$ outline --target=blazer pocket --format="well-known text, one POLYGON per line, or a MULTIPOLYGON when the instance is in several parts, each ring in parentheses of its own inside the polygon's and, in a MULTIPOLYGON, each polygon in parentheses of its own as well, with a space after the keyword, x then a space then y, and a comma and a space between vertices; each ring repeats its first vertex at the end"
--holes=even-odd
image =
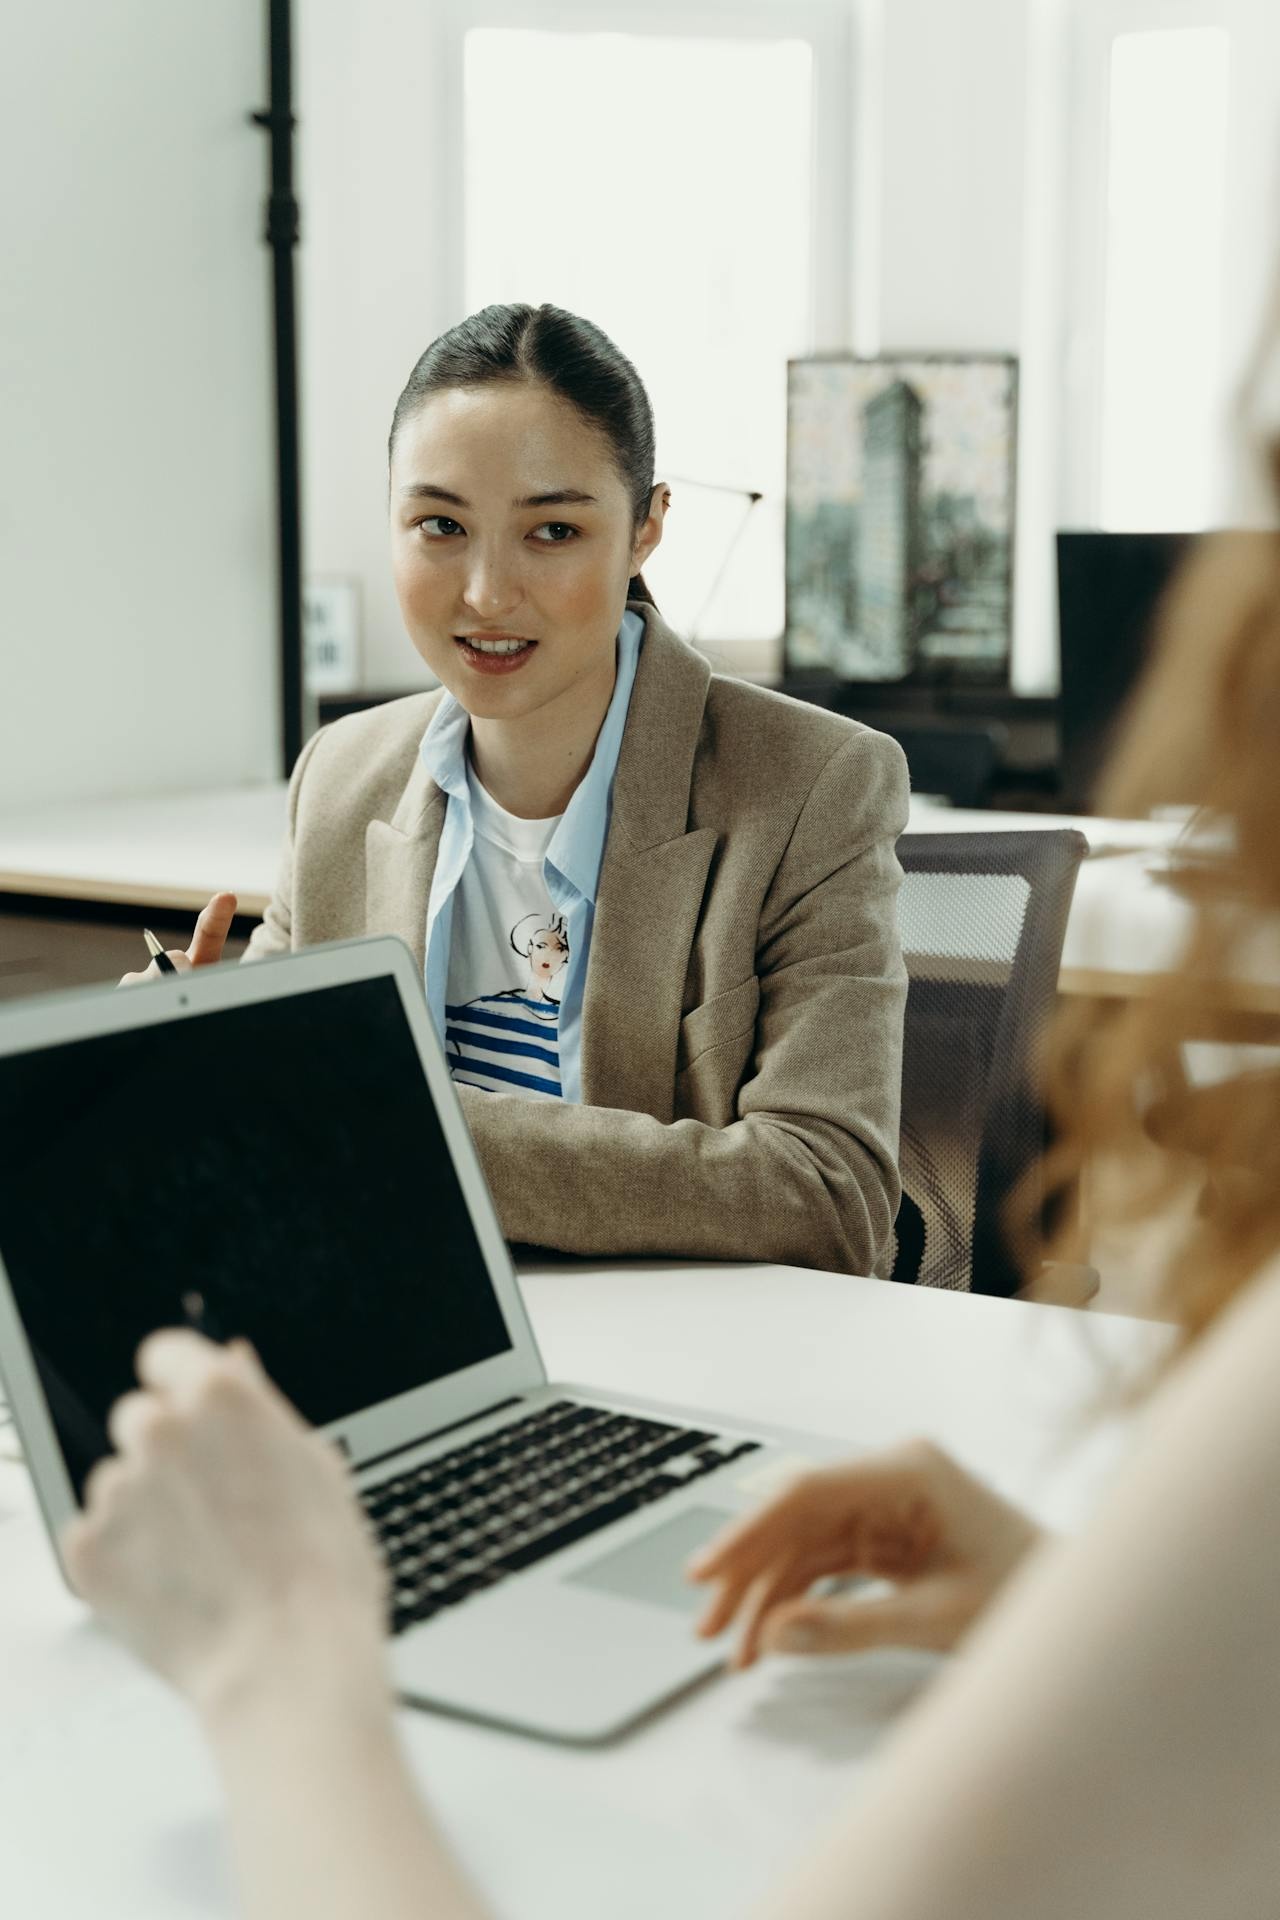
POLYGON ((753 1033, 760 995, 759 979, 753 975, 739 985, 694 1008, 681 1019, 678 1037, 676 1071, 680 1073, 711 1049, 753 1033))

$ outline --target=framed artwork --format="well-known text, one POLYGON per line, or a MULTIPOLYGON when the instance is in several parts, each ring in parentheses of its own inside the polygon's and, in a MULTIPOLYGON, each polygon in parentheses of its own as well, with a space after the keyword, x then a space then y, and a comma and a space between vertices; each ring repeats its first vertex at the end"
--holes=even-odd
POLYGON ((917 355, 865 357, 830 355, 789 362, 786 547, 786 670, 819 668, 848 680, 876 682, 1008 684, 1012 626, 1012 561, 1015 500, 1017 361, 1012 355, 917 355))

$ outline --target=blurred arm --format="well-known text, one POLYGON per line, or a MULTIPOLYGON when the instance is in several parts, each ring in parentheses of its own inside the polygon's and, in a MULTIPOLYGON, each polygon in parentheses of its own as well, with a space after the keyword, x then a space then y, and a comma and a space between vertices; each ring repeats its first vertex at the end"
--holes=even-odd
POLYGON ((348 1920, 364 1914, 390 1920, 480 1920, 486 1910, 455 1867, 415 1789, 396 1737, 388 1705, 375 1687, 350 1691, 341 1679, 341 1657, 304 1689, 289 1681, 277 1694, 271 1683, 206 1725, 226 1794, 236 1871, 248 1920, 348 1920))

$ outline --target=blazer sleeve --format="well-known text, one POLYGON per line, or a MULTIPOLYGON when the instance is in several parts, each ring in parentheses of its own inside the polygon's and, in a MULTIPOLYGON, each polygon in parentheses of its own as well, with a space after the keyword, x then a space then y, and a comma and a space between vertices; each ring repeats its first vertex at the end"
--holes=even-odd
POLYGON ((306 769, 321 737, 322 728, 307 741, 295 764, 289 783, 286 832, 274 891, 261 922, 253 931, 241 959, 243 963, 290 952, 292 945, 294 846, 300 790, 306 769))
POLYGON ((907 820, 909 790, 905 759, 895 741, 861 730, 831 755, 811 788, 764 901, 756 953, 760 994, 754 1065, 738 1090, 736 1119, 722 1128, 687 1118, 665 1124, 646 1114, 574 1104, 555 1105, 464 1088, 459 1090, 507 1238, 586 1255, 639 1254, 768 1261, 864 1274, 883 1272, 900 1193, 897 1160, 905 975, 897 929, 896 896, 901 876, 894 845, 907 820))

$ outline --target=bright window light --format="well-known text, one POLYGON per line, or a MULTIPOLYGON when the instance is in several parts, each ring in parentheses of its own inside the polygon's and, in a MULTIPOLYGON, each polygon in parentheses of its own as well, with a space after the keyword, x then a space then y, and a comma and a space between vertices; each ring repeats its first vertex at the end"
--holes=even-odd
POLYGON ((1110 79, 1108 218, 1103 372, 1100 518, 1104 529, 1199 529, 1212 519, 1221 381, 1221 260, 1224 228, 1230 38, 1224 30, 1200 28, 1123 33, 1113 42, 1110 79))
POLYGON ((465 39, 465 294, 468 312, 494 301, 552 301, 600 324, 635 364, 649 391, 658 426, 658 478, 671 478, 674 502, 663 543, 645 574, 664 614, 680 631, 702 640, 773 638, 783 627, 786 360, 809 350, 811 339, 811 50, 807 43, 632 34, 475 29, 465 39), (765 496, 749 510, 747 491, 765 496))

